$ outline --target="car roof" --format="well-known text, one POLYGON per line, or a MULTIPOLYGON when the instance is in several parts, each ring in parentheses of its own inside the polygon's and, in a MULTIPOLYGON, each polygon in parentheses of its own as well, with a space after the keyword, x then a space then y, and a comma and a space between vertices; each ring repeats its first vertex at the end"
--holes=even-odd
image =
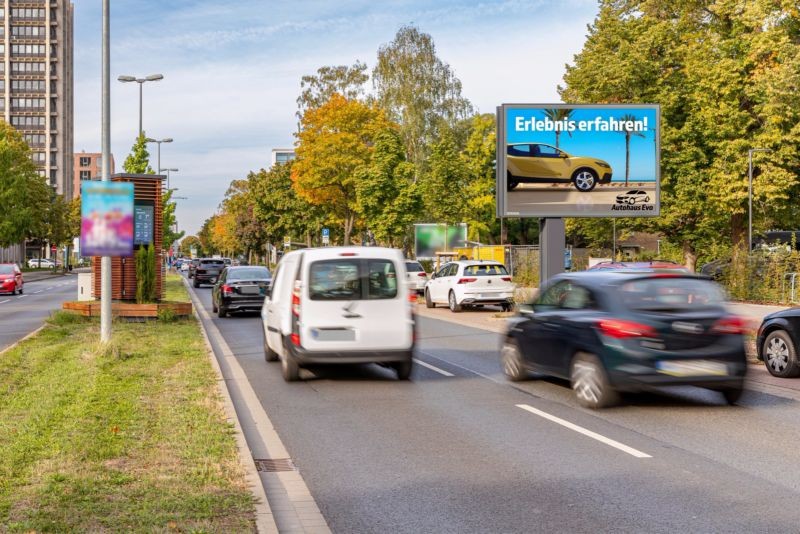
POLYGON ((316 261, 330 259, 338 259, 343 257, 366 258, 389 259, 399 261, 405 261, 400 250, 391 248, 381 247, 345 246, 339 247, 328 247, 308 248, 290 252, 283 257, 302 255, 305 261, 316 261))
POLYGON ((491 265, 504 266, 503 264, 494 260, 456 260, 447 263, 453 263, 466 266, 477 265, 491 265))
POLYGON ((563 273, 554 276, 551 280, 572 280, 592 284, 613 284, 639 278, 681 278, 703 280, 710 280, 708 277, 691 273, 674 270, 662 270, 650 269, 646 270, 630 269, 625 270, 591 270, 563 273))

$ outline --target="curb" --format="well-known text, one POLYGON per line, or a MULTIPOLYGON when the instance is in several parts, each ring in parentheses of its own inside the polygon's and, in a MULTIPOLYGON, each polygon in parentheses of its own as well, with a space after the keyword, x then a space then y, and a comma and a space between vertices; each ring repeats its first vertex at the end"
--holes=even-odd
POLYGON ((47 325, 46 323, 40 326, 20 339, 8 346, 0 350, 0 356, 9 351, 15 348, 23 342, 33 337, 43 330, 47 325))
POLYGON ((207 351, 208 356, 217 378, 218 388, 223 400, 226 418, 234 424, 235 434, 240 460, 246 472, 246 476, 249 488, 255 499, 256 525, 256 531, 260 533, 275 533, 279 532, 262 483, 252 455, 247 443, 228 388, 209 338, 204 324, 199 315, 194 293, 189 286, 187 280, 182 280, 193 303, 193 315, 199 324, 207 351))

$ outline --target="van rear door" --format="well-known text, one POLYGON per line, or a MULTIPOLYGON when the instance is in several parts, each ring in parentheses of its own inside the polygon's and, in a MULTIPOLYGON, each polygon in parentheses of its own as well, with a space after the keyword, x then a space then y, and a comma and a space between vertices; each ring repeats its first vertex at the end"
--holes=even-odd
POLYGON ((413 325, 407 290, 404 283, 405 271, 402 259, 398 253, 398 258, 346 256, 310 261, 304 269, 306 275, 301 289, 303 297, 300 311, 300 333, 302 346, 309 351, 335 351, 402 350, 412 347, 413 325))

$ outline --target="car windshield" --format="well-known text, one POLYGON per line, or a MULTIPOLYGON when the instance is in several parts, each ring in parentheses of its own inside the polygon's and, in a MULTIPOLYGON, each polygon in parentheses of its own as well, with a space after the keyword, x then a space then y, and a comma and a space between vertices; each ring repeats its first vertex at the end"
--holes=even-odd
POLYGON ((200 263, 202 265, 221 266, 225 263, 221 260, 201 260, 200 263))
POLYGON ((269 280, 271 276, 269 270, 265 267, 249 267, 247 268, 233 269, 228 272, 227 279, 228 281, 243 280, 269 280))
POLYGON ((337 260, 319 261, 311 264, 309 276, 309 292, 311 300, 357 300, 390 299, 397 297, 397 281, 394 263, 389 260, 337 260))
POLYGON ((502 265, 496 264, 480 264, 476 265, 469 265, 464 267, 464 274, 471 276, 485 276, 508 275, 506 268, 502 265))
POLYGON ((424 270, 422 266, 417 262, 406 262, 406 271, 409 272, 424 272, 424 270))
POLYGON ((0 275, 3 275, 14 274, 14 270, 12 266, 10 265, 0 265, 0 275))
POLYGON ((707 280, 682 277, 661 277, 639 279, 623 283, 619 286, 619 294, 626 307, 633 310, 650 311, 681 311, 705 308, 718 308, 724 306, 725 296, 721 288, 714 283, 707 280))

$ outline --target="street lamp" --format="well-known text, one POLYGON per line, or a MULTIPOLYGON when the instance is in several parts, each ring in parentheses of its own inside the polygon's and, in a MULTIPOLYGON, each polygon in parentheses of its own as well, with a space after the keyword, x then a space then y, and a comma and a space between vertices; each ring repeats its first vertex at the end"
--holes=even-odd
POLYGON ((748 229, 748 255, 750 255, 752 251, 752 195, 753 173, 753 153, 760 152, 770 152, 771 149, 758 148, 748 149, 748 229))
POLYGON ((165 171, 167 172, 167 189, 169 189, 170 185, 170 172, 179 172, 179 169, 175 168, 171 168, 163 169, 159 167, 158 173, 160 174, 165 171))
POLYGON ((154 139, 149 137, 145 139, 145 143, 157 143, 158 145, 157 167, 160 169, 161 162, 160 161, 160 147, 161 143, 172 143, 174 139, 170 138, 166 138, 159 140, 154 139))
POLYGON ((142 124, 142 87, 145 82, 150 82, 162 80, 165 77, 161 74, 153 74, 142 78, 126 75, 120 75, 117 80, 124 83, 135 82, 139 84, 139 136, 141 136, 143 131, 142 124))

